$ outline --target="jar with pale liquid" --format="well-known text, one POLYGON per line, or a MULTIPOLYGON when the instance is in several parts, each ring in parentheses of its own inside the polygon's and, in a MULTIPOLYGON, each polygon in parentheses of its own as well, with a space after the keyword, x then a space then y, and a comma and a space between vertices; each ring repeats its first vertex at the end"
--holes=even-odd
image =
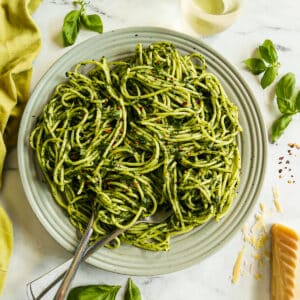
POLYGON ((239 11, 241 3, 241 0, 181 0, 181 7, 183 15, 185 25, 187 25, 191 31, 198 34, 207 35, 218 33, 226 29, 231 26, 238 16, 239 11))

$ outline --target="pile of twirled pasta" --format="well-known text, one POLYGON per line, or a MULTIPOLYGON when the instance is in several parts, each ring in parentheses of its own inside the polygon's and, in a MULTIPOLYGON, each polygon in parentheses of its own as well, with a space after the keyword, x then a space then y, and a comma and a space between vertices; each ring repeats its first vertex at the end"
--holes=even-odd
POLYGON ((87 225, 93 204, 96 213, 92 241, 98 240, 117 228, 130 226, 138 219, 148 216, 165 207, 173 210, 172 216, 160 224, 152 225, 142 223, 132 227, 114 241, 111 247, 118 247, 122 241, 149 250, 167 250, 170 246, 170 237, 187 232, 213 218, 219 220, 226 212, 235 198, 239 181, 240 158, 236 137, 241 130, 238 120, 238 109, 228 98, 218 80, 213 74, 206 72, 205 58, 199 54, 181 55, 170 42, 156 42, 145 48, 138 43, 134 54, 125 60, 108 62, 104 56, 100 61, 89 60, 77 64, 74 70, 67 73, 68 80, 58 86, 45 107, 30 137, 30 142, 55 200, 65 211, 73 225, 83 231, 87 225), (82 72, 88 67, 91 71, 82 72))

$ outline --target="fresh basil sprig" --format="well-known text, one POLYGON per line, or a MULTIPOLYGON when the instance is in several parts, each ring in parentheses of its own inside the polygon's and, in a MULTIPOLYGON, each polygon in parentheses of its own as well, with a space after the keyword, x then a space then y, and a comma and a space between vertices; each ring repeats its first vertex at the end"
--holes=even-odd
POLYGON ((68 295, 67 300, 115 300, 117 294, 121 286, 99 285, 89 285, 85 286, 79 286, 72 289, 70 291, 68 295))
POLYGON ((296 82, 294 73, 287 73, 279 80, 276 86, 276 97, 278 108, 282 115, 274 122, 272 127, 271 138, 272 142, 276 142, 280 136, 281 136, 292 120, 292 116, 300 112, 300 90, 296 96, 295 93, 295 84, 296 82))
POLYGON ((69 46, 74 44, 78 35, 81 25, 88 29, 99 33, 103 33, 103 24, 100 16, 95 14, 91 15, 86 15, 86 5, 84 1, 81 0, 73 2, 80 5, 80 9, 71 11, 65 16, 63 25, 62 30, 63 43, 65 47, 69 46))
MULTIPOLYGON (((85 286, 79 286, 71 289, 68 295, 67 300, 115 300, 117 294, 121 286, 117 285, 118 286, 108 285, 87 285, 85 286)), ((139 289, 134 283, 131 278, 129 278, 127 288, 124 296, 124 300, 143 300, 139 289)))
POLYGON ((275 79, 278 74, 278 70, 281 64, 278 61, 278 55, 275 46, 271 40, 266 39, 263 44, 258 47, 259 58, 250 58, 245 60, 244 62, 248 70, 252 72, 255 76, 263 73, 261 80, 261 85, 264 89, 270 85, 275 79))
POLYGON ((128 284, 127 289, 125 295, 125 300, 141 300, 141 294, 139 289, 134 283, 130 277, 128 280, 128 284))

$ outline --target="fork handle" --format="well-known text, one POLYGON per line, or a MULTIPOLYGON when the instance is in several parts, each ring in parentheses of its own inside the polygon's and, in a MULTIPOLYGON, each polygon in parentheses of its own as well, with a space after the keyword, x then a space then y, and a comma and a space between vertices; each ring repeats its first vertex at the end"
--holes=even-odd
MULTIPOLYGON (((88 244, 88 243, 93 232, 93 228, 90 228, 84 235, 76 251, 74 256, 70 267, 66 273, 62 282, 55 296, 54 300, 64 300, 68 292, 71 283, 79 267, 79 265, 83 258, 87 248, 88 244)), ((90 222, 92 225, 93 219, 92 217, 92 222, 90 222)))
POLYGON ((49 291, 60 282, 66 272, 69 268, 72 262, 73 258, 71 258, 65 262, 50 271, 27 284, 27 296, 29 300, 39 300, 43 298, 48 291, 49 291))
MULTIPOLYGON (((70 268, 73 258, 72 258, 43 275, 27 284, 27 295, 29 300, 39 300, 43 298, 50 290, 60 282, 63 277, 68 269, 70 268)), ((113 232, 109 235, 103 239, 98 241, 89 247, 84 254, 82 259, 84 260, 91 255, 98 249, 111 241, 117 237, 127 229, 118 229, 113 232)))

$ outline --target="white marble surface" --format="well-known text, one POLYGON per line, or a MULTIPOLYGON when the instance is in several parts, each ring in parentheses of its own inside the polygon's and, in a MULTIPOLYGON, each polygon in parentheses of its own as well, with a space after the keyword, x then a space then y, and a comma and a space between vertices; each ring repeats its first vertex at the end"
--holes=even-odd
MULTIPOLYGON (((244 5, 240 16, 233 26, 223 33, 202 39, 228 59, 237 68, 248 83, 257 99, 268 130, 278 114, 274 101, 274 86, 266 90, 262 90, 256 77, 244 70, 241 61, 252 55, 254 48, 266 38, 272 39, 277 47, 281 63, 280 76, 290 71, 295 73, 298 80, 296 87, 300 88, 300 20, 299 16, 300 2, 292 0, 244 0, 244 5)), ((241 300, 263 300, 269 298, 269 265, 267 259, 262 267, 251 257, 255 250, 246 244, 246 262, 252 264, 252 272, 247 271, 247 265, 243 267, 245 273, 234 286, 231 282, 232 269, 237 255, 243 244, 241 231, 219 251, 204 261, 190 268, 171 274, 149 277, 133 277, 134 280, 140 288, 145 300, 222 299, 241 300), (252 275, 257 272, 261 273, 261 279, 257 280, 252 275)), ((18 173, 16 150, 9 155, 6 167, 4 184, 1 194, 0 202, 7 210, 14 223, 15 244, 6 286, 1 300, 19 300, 26 299, 25 284, 70 257, 69 253, 56 243, 40 224, 31 209, 23 192, 18 173)), ((295 116, 293 121, 280 141, 276 145, 269 144, 268 168, 258 203, 263 201, 267 209, 273 209, 272 186, 278 186, 283 212, 274 214, 266 220, 268 229, 273 222, 282 222, 300 231, 300 201, 299 197, 300 183, 300 150, 292 150, 294 155, 289 156, 290 165, 283 164, 283 179, 278 177, 278 156, 288 157, 288 143, 292 142, 300 144, 300 135, 299 130, 300 116, 295 116), (288 180, 292 173, 295 183, 289 185, 288 180), (293 169, 288 171, 284 166, 293 169)), ((96 11, 102 15, 105 31, 131 26, 159 26, 187 32, 182 24, 179 1, 175 0, 91 0, 87 12, 96 11)), ((45 0, 33 16, 41 31, 43 42, 42 50, 34 65, 32 88, 53 62, 70 49, 61 47, 60 29, 64 16, 72 7, 71 1, 56 0, 56 1, 45 0)), ((116 299, 121 299, 128 276, 110 273, 83 263, 73 285, 102 283, 106 284, 119 284, 124 286, 116 299)), ((95 34, 84 30, 79 36, 77 43, 95 34)), ((253 223, 255 213, 259 210, 258 204, 248 219, 249 224, 253 223)))

